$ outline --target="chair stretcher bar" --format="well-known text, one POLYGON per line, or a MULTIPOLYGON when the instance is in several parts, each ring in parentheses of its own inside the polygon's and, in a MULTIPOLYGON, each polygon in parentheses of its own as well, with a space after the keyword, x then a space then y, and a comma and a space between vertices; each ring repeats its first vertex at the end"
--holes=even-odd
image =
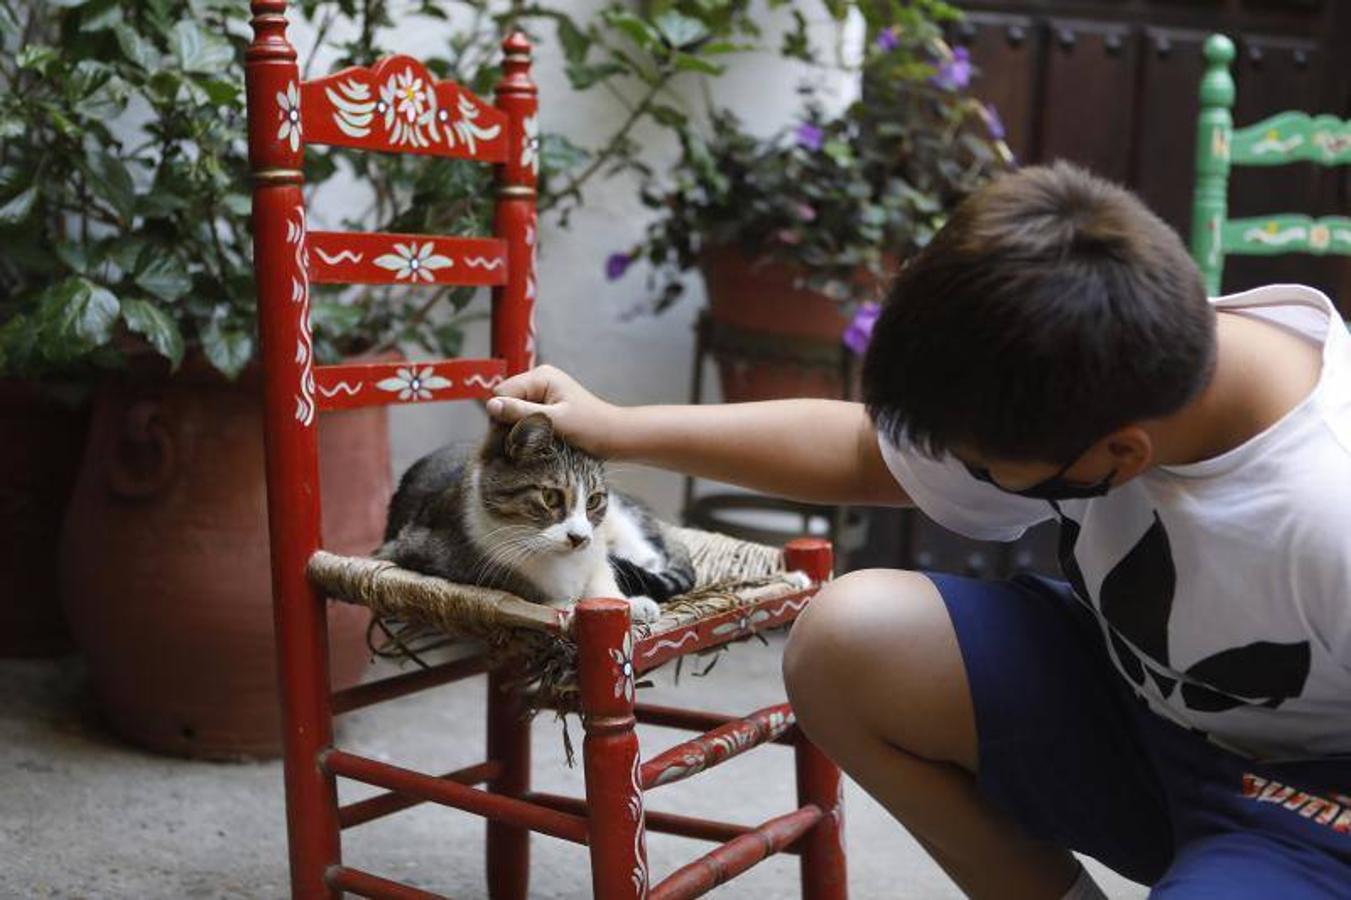
MULTIPOLYGON (((420 804, 427 801, 394 791, 384 793, 342 806, 338 810, 340 828, 350 828, 420 804)), ((438 776, 440 780, 453 782, 463 785, 475 785, 494 780, 503 772, 504 767, 499 761, 487 761, 438 776)))
MULTIPOLYGON (((742 717, 729 714, 679 708, 653 704, 635 704, 635 718, 639 723, 671 728, 706 732, 736 721, 740 721, 742 717)), ((770 742, 792 746, 797 744, 801 733, 795 728, 773 737, 770 742)))
POLYGON ((480 655, 453 661, 423 669, 362 684, 336 692, 332 695, 332 711, 335 715, 348 712, 388 700, 483 673, 488 669, 487 660, 480 655))
POLYGON ((795 716, 787 703, 761 709, 743 718, 728 722, 706 733, 672 747, 642 765, 640 771, 640 783, 644 790, 680 781, 721 764, 784 733, 795 725, 795 716))
POLYGON ((677 870, 652 888, 648 900, 685 900, 701 896, 721 884, 739 875, 770 856, 782 851, 813 827, 825 814, 816 805, 807 805, 793 812, 767 821, 760 826, 716 848, 697 860, 677 870))
MULTIPOLYGON (((751 826, 649 810, 644 812, 647 831, 724 843, 753 830, 751 826)), ((524 799, 554 809, 584 816, 588 808, 584 799, 553 794, 531 792, 524 799)), ((798 852, 796 847, 788 847, 785 852, 798 852)))
POLYGON ((320 756, 321 765, 326 772, 490 818, 494 821, 516 826, 581 844, 588 843, 588 824, 586 819, 514 798, 492 793, 338 750, 329 750, 320 756))
POLYGON ((343 866, 334 866, 327 871, 325 879, 330 886, 363 897, 379 900, 450 900, 443 895, 428 892, 397 882, 380 877, 361 870, 343 866))

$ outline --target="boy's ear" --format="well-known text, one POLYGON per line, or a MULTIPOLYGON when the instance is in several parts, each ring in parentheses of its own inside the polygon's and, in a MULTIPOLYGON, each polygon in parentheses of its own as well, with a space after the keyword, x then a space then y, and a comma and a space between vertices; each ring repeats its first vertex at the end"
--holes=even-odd
POLYGON ((1112 466, 1118 473, 1115 483, 1119 485, 1141 473, 1151 466, 1154 460, 1154 450, 1152 438, 1146 430, 1136 425, 1127 425, 1107 437, 1103 443, 1112 461, 1112 466))

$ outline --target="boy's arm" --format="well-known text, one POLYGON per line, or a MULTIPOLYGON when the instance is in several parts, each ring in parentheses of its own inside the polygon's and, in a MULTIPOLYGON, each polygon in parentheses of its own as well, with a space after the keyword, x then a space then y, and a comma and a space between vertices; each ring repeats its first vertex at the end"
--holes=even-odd
POLYGON ((616 407, 594 396, 561 371, 545 365, 504 382, 489 405, 489 414, 509 422, 539 410, 549 415, 557 431, 574 444, 600 456, 642 462, 807 502, 903 506, 911 503, 882 460, 874 430, 861 404, 824 400, 788 400, 728 405, 616 407))

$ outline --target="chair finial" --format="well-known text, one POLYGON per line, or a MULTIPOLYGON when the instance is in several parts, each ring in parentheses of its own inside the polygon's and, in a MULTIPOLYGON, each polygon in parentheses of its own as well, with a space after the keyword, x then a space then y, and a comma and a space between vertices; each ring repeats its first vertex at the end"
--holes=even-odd
POLYGON ((1235 56, 1235 47, 1230 38, 1223 34, 1216 33, 1209 36, 1205 42, 1203 50, 1206 66, 1200 89, 1200 101, 1203 108, 1210 107, 1232 108, 1235 96, 1235 86, 1229 67, 1235 56))

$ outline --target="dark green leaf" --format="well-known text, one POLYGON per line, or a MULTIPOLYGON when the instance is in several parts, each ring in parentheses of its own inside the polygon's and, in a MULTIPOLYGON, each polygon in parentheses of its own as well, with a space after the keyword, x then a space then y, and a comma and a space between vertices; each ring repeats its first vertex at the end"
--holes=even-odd
POLYGON ((660 36, 650 25, 634 14, 621 10, 609 10, 606 15, 607 22, 624 33, 639 46, 649 51, 660 43, 660 36))
POLYGON ((15 36, 21 33, 22 27, 19 21, 7 0, 0 0, 0 35, 7 36, 15 36))
POLYGON ((0 206, 0 225, 15 225, 25 220, 31 212, 38 194, 36 186, 23 191, 0 206))
POLYGON ((135 283, 149 293, 166 302, 173 302, 188 292, 192 286, 191 277, 180 259, 175 255, 163 249, 150 245, 141 253, 142 267, 134 279, 135 283))
POLYGON ((76 277, 57 284, 44 293, 41 304, 43 317, 55 325, 54 339, 63 340, 77 340, 86 346, 97 346, 109 341, 119 310, 119 302, 112 292, 83 278, 76 277))
POLYGON ((31 43, 22 47, 16 56, 16 61, 20 68, 44 72, 48 66, 60 57, 54 48, 41 44, 31 43))
POLYGON ((678 51, 674 56, 674 61, 677 68, 684 71, 692 71, 714 76, 722 74, 725 70, 724 66, 701 57, 678 51))
POLYGON ((683 127, 687 124, 688 118, 682 111, 670 106, 654 103, 648 108, 651 114, 659 123, 671 127, 683 127))
POLYGON ((92 32, 108 29, 123 21, 122 0, 94 0, 84 6, 81 16, 81 31, 92 32))
POLYGON ((233 59, 234 50, 226 39, 210 31, 205 30, 191 19, 183 19, 174 26, 170 36, 170 48, 178 64, 184 71, 193 73, 216 74, 224 71, 233 59))
POLYGON ((152 43, 147 40, 135 30, 125 24, 119 23, 114 28, 114 33, 123 55, 127 60, 140 68, 148 71, 154 69, 158 66, 159 54, 152 43))
POLYGON ((184 341, 178 326, 171 317, 148 301, 133 298, 123 301, 121 313, 124 321, 130 330, 145 337, 154 348, 171 362, 172 366, 176 369, 182 360, 184 352, 184 341))
POLYGON ((585 60, 591 43, 586 36, 567 15, 560 15, 556 20, 558 38, 564 52, 564 57, 569 63, 576 64, 585 60))
POLYGON ((197 79, 196 83, 205 93, 211 104, 218 105, 229 105, 235 103, 240 97, 242 93, 242 85, 229 80, 215 79, 197 79))
POLYGON ((117 76, 103 78, 100 83, 73 105, 74 112, 86 118, 107 122, 121 114, 126 107, 129 93, 126 83, 117 76))
POLYGON ((616 75, 625 73, 627 69, 624 65, 612 61, 592 64, 576 63, 568 63, 565 68, 565 72, 569 80, 570 86, 575 90, 585 90, 606 79, 616 75))
POLYGON ((110 205, 123 222, 128 222, 132 219, 135 200, 135 188, 128 170, 122 161, 109 153, 96 153, 89 155, 82 167, 86 175, 91 190, 110 205))
POLYGON ((212 365, 221 372, 231 379, 236 378, 253 357, 253 337, 247 332, 224 329, 214 320, 203 330, 201 335, 203 351, 212 365))

